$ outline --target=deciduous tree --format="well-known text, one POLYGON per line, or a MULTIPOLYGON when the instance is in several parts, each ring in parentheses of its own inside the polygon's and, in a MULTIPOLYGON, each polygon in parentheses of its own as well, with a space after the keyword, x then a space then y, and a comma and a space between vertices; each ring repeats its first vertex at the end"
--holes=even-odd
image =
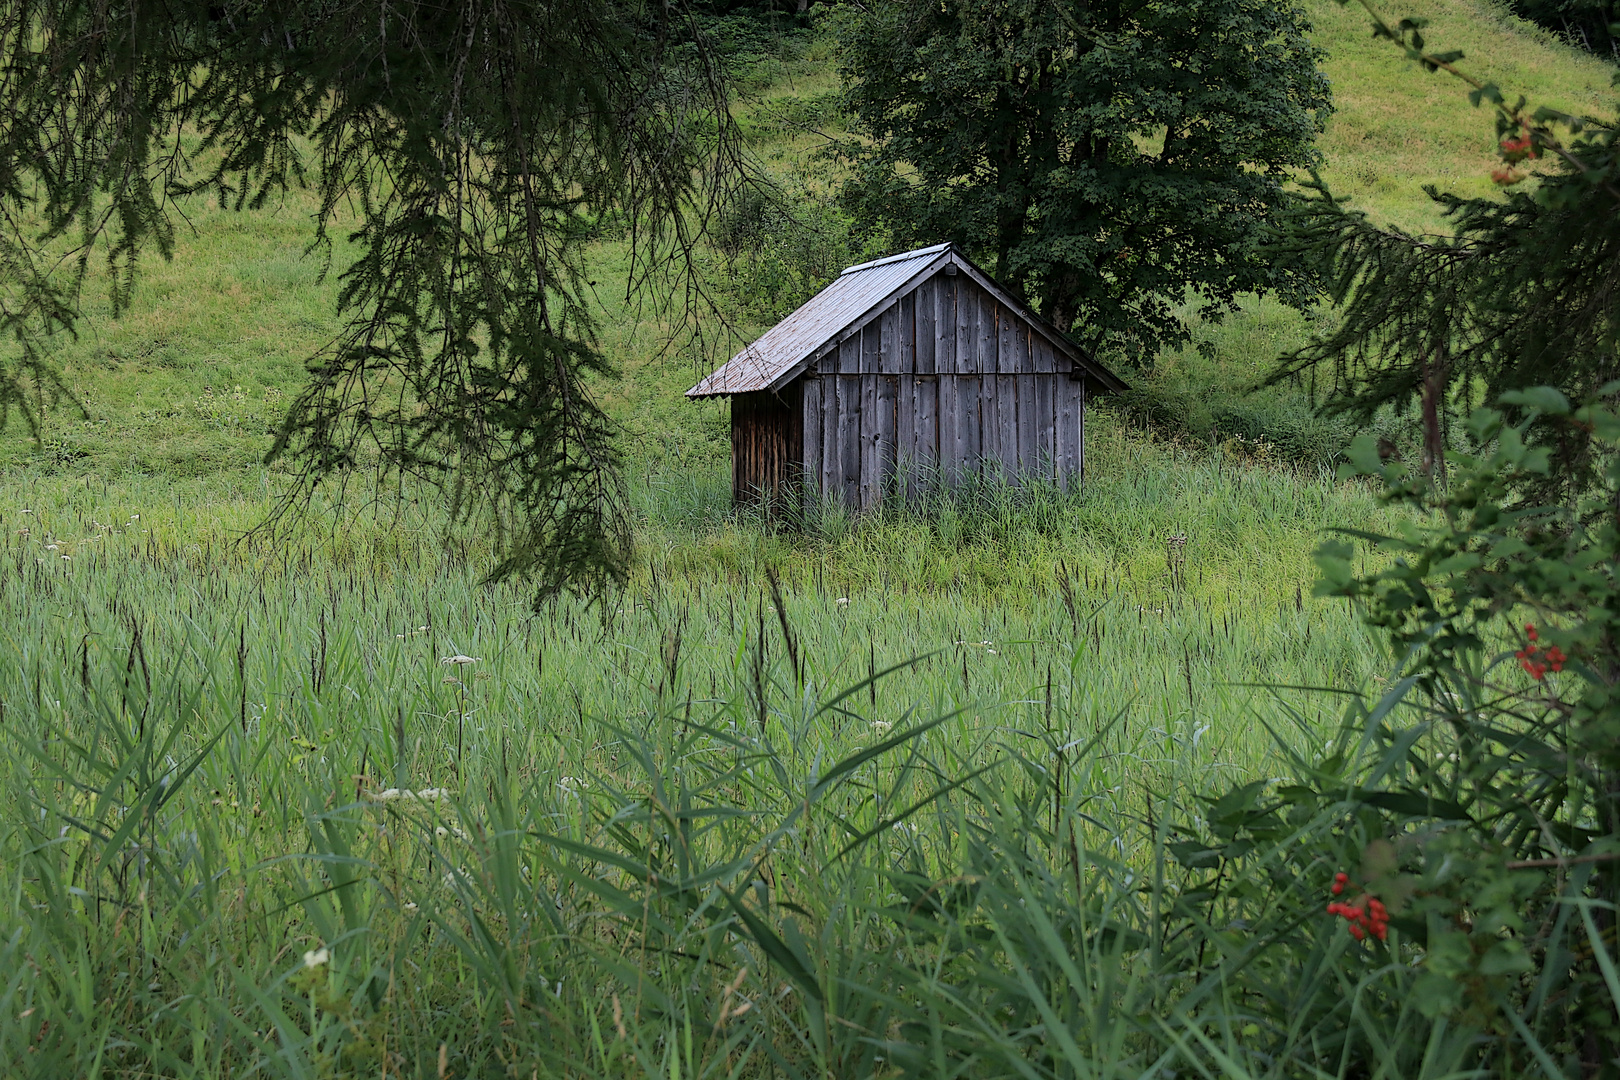
POLYGON ((993 266, 995 275, 1058 326, 1143 356, 1188 339, 1188 327, 1176 315, 1189 290, 1203 301, 1203 316, 1216 319, 1245 291, 1275 292, 1290 302, 1306 303, 1313 288, 1308 274, 1260 255, 1258 231, 1288 199, 1283 186, 1290 173, 1318 161, 1314 140, 1331 105, 1300 8, 1273 0, 1155 0, 1131 4, 1069 0, 902 0, 845 9, 836 21, 847 104, 857 137, 842 145, 857 169, 846 195, 865 223, 887 225, 905 240, 952 240, 993 266))

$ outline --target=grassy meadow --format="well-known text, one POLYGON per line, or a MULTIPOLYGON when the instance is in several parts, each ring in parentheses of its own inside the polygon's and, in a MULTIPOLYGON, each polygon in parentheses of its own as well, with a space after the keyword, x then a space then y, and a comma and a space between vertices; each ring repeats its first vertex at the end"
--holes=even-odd
MULTIPOLYGON (((725 406, 680 397, 726 346, 666 345, 669 327, 613 290, 623 251, 600 247, 601 344, 623 375, 598 390, 624 429, 639 551, 629 587, 595 606, 566 598, 535 611, 522 585, 482 586, 491 546, 476 524, 451 529, 439 494, 418 488, 368 506, 317 504, 293 529, 257 534, 287 476, 260 463, 277 416, 333 327, 335 284, 306 253, 312 200, 299 191, 259 213, 193 202, 172 261, 146 261, 133 307, 116 317, 92 288, 80 332, 57 356, 75 400, 45 401, 38 441, 15 425, 0 433, 0 777, 10 808, 0 827, 0 1076, 380 1077, 1423 1076, 1467 1076, 1473 1036, 1422 1021, 1405 1002, 1411 972, 1367 965, 1318 913, 1326 880, 1209 874, 1176 847, 1222 827, 1222 793, 1346 757, 1343 723, 1379 692, 1390 658, 1344 605, 1312 598, 1312 550, 1330 527, 1391 523, 1367 487, 1333 478, 1339 430, 1316 425, 1300 391, 1239 395, 1319 320, 1251 299, 1227 322, 1199 328, 1214 357, 1189 349, 1136 376, 1187 414, 1151 419, 1103 405, 1088 424, 1088 480, 1079 495, 1000 491, 787 533, 731 509, 725 406), (1293 913, 1271 936, 1304 956, 1295 983, 1267 983, 1252 929, 1256 911, 1293 913)), ((1311 0, 1339 107, 1323 139, 1327 180, 1389 224, 1441 228, 1418 185, 1486 191, 1494 131, 1457 84, 1415 72, 1368 34, 1360 9, 1311 0)), ((1431 39, 1468 50, 1466 66, 1538 101, 1600 112, 1612 70, 1473 0, 1433 0, 1431 39)), ((763 62, 742 109, 761 162, 809 198, 826 191, 831 169, 782 117, 822 109, 835 86, 821 42, 763 62)), ((1322 816, 1289 821, 1290 844, 1343 825, 1322 816)), ((768 319, 738 307, 728 330, 747 337, 768 319)))

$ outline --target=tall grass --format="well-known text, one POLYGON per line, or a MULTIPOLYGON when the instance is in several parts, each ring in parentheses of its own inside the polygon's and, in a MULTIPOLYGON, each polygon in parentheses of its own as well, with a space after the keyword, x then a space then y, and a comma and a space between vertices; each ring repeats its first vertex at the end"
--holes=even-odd
MULTIPOLYGON (((319 508, 304 530, 276 541, 235 539, 267 506, 269 479, 91 481, 21 473, 0 488, 0 643, 7 815, 0 853, 10 898, 0 909, 0 1040, 21 1075, 437 1075, 442 1050, 449 1075, 858 1075, 932 1070, 935 1057, 977 1074, 1054 1052, 1045 1073, 1123 1069, 1150 1053, 1201 1057, 1138 1019, 1182 992, 1137 945, 1150 930, 1171 808, 1274 770, 1265 681, 1302 686, 1363 680, 1380 661, 1361 629, 1306 594, 1302 554, 1321 521, 1372 510, 1363 493, 1119 437, 1095 442, 1094 478, 1076 499, 1038 492, 784 535, 729 514, 724 489, 705 474, 644 472, 639 497, 643 559, 627 592, 595 608, 568 599, 534 613, 521 587, 481 587, 478 535, 449 543, 432 502, 342 523, 319 508), (1052 1047, 977 996, 996 982, 1031 1009, 1026 980, 1055 994, 1069 962, 1091 965, 1059 1009, 1078 1044, 1052 1047), (1038 935, 1093 932, 1119 924, 1065 962, 1038 935), (1038 883, 1054 926, 1006 922, 1038 883), (1041 964, 1020 976, 992 927, 1041 964), (1172 567, 1163 537, 1186 534, 1184 563, 1172 567)), ((1301 754, 1334 722, 1316 698, 1296 693, 1301 754)))

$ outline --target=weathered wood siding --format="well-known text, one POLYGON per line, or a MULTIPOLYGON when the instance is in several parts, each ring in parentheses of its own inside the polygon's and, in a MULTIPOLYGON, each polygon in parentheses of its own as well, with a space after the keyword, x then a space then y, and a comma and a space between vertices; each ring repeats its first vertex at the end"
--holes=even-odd
MULTIPOLYGON (((810 413, 801 399, 806 387, 804 382, 795 382, 778 393, 751 393, 734 395, 731 399, 731 427, 734 500, 739 504, 752 504, 797 498, 805 454, 804 420, 810 413)), ((819 437, 821 422, 818 411, 816 418, 816 430, 819 437)))
POLYGON ((1070 375, 1070 364, 1016 312, 1003 305, 964 274, 938 275, 922 283, 826 349, 798 382, 807 494, 838 497, 855 509, 869 509, 890 492, 910 497, 934 482, 954 486, 979 474, 1015 483, 1030 475, 1051 479, 1067 490, 1083 478, 1085 382, 1070 375))

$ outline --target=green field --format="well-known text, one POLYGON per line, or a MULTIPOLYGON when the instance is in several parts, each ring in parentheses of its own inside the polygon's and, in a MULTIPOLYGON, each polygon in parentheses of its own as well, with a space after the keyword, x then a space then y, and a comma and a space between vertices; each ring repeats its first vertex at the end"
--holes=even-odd
MULTIPOLYGON (((1199 799, 1334 756, 1347 690, 1377 695, 1391 658, 1344 604, 1312 598, 1312 550, 1329 528, 1389 523, 1368 487, 1332 476, 1335 429, 1316 427, 1298 390, 1239 397, 1313 322, 1264 300, 1202 331, 1216 358, 1188 349, 1135 376, 1168 403, 1219 398, 1266 428, 1242 437, 1191 414, 1142 426, 1128 409, 1097 410, 1082 493, 1000 492, 789 533, 731 510, 724 407, 679 396, 713 359, 613 292, 623 251, 605 242, 597 254, 604 350, 623 372, 598 392, 624 430, 638 550, 629 587, 595 606, 567 598, 534 611, 523 585, 482 586, 492 544, 477 523, 451 528, 440 495, 416 487, 366 506, 318 504, 294 527, 257 534, 289 474, 258 463, 305 360, 332 335, 335 286, 305 252, 312 201, 299 191, 260 213, 192 204, 172 262, 145 262, 133 307, 115 320, 94 288, 78 336, 56 358, 76 399, 48 402, 37 441, 15 424, 0 435, 0 777, 13 807, 0 831, 0 1073, 19 1076, 950 1076, 1301 1075, 1464 1075, 1468 1035, 1427 1029, 1400 1007, 1365 1018, 1361 994, 1398 998, 1404 974, 1360 969, 1315 910, 1323 882, 1256 880, 1196 918, 1173 915, 1196 879, 1170 853, 1222 812, 1199 799), (1286 987, 1244 967, 1247 905, 1302 912, 1288 931, 1314 960, 1286 987), (1409 1024, 1429 1041, 1396 1053, 1409 1024)), ((1456 83, 1417 73, 1368 33, 1362 11, 1312 0, 1339 107, 1323 140, 1327 180, 1387 223, 1440 228, 1419 185, 1485 192, 1495 134, 1456 83)), ((1469 51, 1467 66, 1541 103, 1606 111, 1610 69, 1472 0, 1435 0, 1432 40, 1469 51)), ((825 184, 813 138, 774 129, 771 115, 834 89, 822 43, 810 42, 763 66, 745 112, 761 162, 794 183, 825 184)), ((736 309, 739 334, 764 325, 759 310, 736 309)), ((1299 820, 1296 839, 1333 825, 1299 820)))

